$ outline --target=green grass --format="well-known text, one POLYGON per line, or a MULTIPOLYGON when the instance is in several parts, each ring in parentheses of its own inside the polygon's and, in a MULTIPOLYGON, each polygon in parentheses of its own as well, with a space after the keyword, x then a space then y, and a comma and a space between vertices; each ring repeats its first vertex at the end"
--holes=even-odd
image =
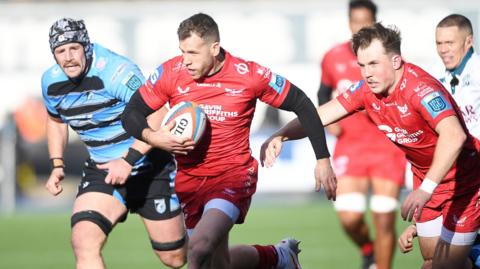
MULTIPOLYGON (((359 268, 360 258, 358 252, 353 245, 342 232, 335 214, 330 204, 316 200, 312 202, 304 202, 282 206, 277 203, 258 203, 251 208, 245 224, 235 227, 231 235, 231 243, 264 244, 275 243, 280 239, 288 235, 294 236, 302 241, 301 246, 302 250, 300 258, 303 268, 307 269, 326 268, 359 268)), ((68 214, 42 214, 18 214, 11 217, 0 217, 0 268, 19 269, 29 268, 42 269, 57 269, 74 268, 74 258, 69 244, 70 232, 68 214)), ((117 269, 128 268, 163 268, 151 250, 148 239, 143 226, 136 215, 130 215, 126 223, 117 226, 112 233, 104 251, 104 256, 108 267, 117 269)), ((416 244, 414 251, 406 256, 397 251, 394 262, 394 268, 418 268, 422 261, 416 244)), ((401 231, 407 224, 398 219, 397 224, 397 230, 401 231)))

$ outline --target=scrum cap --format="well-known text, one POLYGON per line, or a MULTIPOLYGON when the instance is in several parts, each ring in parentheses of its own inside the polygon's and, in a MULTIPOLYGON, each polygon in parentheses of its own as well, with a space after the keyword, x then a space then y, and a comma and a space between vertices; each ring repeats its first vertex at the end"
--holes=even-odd
POLYGON ((85 51, 85 55, 87 59, 91 58, 93 52, 93 48, 90 42, 87 30, 83 20, 77 20, 69 18, 63 18, 58 20, 51 26, 49 34, 49 39, 50 47, 53 54, 55 48, 65 44, 74 42, 79 43, 83 45, 85 51))

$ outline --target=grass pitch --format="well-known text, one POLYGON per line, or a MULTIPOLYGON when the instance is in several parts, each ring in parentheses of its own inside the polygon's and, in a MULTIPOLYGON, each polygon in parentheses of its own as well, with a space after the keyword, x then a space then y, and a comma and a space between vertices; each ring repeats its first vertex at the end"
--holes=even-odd
MULTIPOLYGON (((234 227, 230 240, 232 244, 242 243, 251 244, 264 244, 275 243, 285 236, 293 236, 302 241, 300 260, 304 269, 332 268, 360 268, 360 256, 353 244, 344 235, 331 205, 322 198, 294 203, 287 203, 281 200, 267 202, 263 201, 254 201, 245 224, 234 227)), ((0 217, 0 268, 19 269, 33 268, 38 269, 57 269, 74 268, 74 259, 69 242, 70 238, 69 213, 21 213, 10 217, 0 217)), ((104 251, 105 260, 108 268, 124 269, 131 268, 163 268, 152 251, 144 228, 138 217, 134 215, 130 215, 126 223, 118 225, 111 234, 104 251)), ((420 268, 421 260, 417 244, 413 252, 406 255, 396 252, 394 263, 394 268, 420 268)), ((397 231, 400 232, 408 224, 397 218, 397 231)), ((289 199, 287 194, 285 200, 289 199)))

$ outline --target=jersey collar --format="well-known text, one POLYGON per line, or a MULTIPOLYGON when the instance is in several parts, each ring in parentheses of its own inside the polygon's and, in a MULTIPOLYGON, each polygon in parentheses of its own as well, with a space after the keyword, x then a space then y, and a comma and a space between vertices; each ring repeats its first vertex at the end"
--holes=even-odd
POLYGON ((449 72, 454 75, 459 76, 460 76, 464 69, 468 61, 472 56, 474 52, 474 50, 472 46, 468 51, 467 53, 462 60, 459 66, 451 70, 447 70, 447 72, 449 72))

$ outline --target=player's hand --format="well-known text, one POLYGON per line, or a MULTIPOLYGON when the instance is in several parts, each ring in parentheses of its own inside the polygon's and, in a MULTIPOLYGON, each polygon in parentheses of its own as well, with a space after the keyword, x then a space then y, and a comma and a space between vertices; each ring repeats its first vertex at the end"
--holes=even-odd
POLYGON ((132 166, 128 163, 123 158, 119 158, 103 164, 99 164, 98 163, 97 168, 103 170, 107 170, 108 174, 105 178, 105 183, 114 185, 119 184, 125 184, 132 170, 132 166))
POLYGON ((336 199, 337 180, 334 172, 331 166, 329 158, 322 159, 318 159, 315 168, 315 176, 316 182, 315 191, 320 191, 322 184, 328 199, 335 201, 336 199))
POLYGON ((401 215, 404 220, 411 221, 415 214, 415 218, 418 219, 421 215, 422 210, 424 206, 431 198, 432 194, 427 192, 420 189, 417 189, 409 194, 406 198, 402 205, 401 210, 401 215))
POLYGON ((398 244, 401 252, 403 253, 407 253, 413 250, 413 240, 417 235, 417 230, 415 225, 409 225, 403 232, 400 236, 398 240, 398 244))
POLYGON ((175 121, 171 121, 168 125, 160 127, 157 131, 148 131, 148 133, 144 134, 145 141, 152 146, 159 148, 175 154, 182 155, 187 155, 190 151, 194 149, 195 144, 193 140, 185 137, 181 137, 171 134, 170 130, 175 127, 175 121))
POLYGON ((282 149, 282 147, 283 143, 281 138, 279 137, 271 137, 268 139, 262 144, 260 152, 260 162, 262 167, 266 166, 268 168, 273 166, 277 157, 278 157, 282 149))
POLYGON ((60 167, 61 168, 55 168, 52 170, 48 180, 45 186, 48 191, 53 195, 55 196, 59 194, 63 191, 63 188, 61 184, 61 180, 63 180, 65 175, 64 173, 64 169, 60 167))

